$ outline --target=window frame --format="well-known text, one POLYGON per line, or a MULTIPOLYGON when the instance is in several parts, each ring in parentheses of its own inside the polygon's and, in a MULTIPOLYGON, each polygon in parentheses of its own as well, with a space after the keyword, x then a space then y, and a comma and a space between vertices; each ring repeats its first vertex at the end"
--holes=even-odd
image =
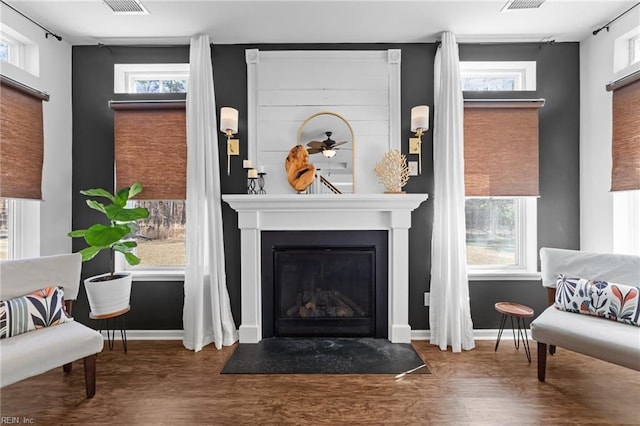
MULTIPOLYGON (((135 80, 186 80, 188 91, 189 63, 150 63, 148 64, 114 64, 114 94, 151 94, 135 92, 135 80)), ((116 270, 130 273, 135 281, 173 281, 180 282, 184 281, 186 265, 180 266, 130 266, 121 253, 116 253, 115 260, 115 266, 116 270)), ((168 92, 150 95, 162 95, 168 92)))
POLYGON ((517 261, 516 265, 467 265, 467 273, 470 281, 535 279, 541 276, 537 270, 537 197, 465 197, 465 199, 514 199, 516 210, 515 226, 516 230, 516 255, 517 261))
POLYGON ((40 256, 40 201, 36 200, 10 199, 6 197, 7 205, 7 260, 27 258, 40 256))
POLYGON ((629 66, 640 62, 640 33, 629 39, 629 66))
MULTIPOLYGON (((129 272, 136 281, 183 281, 185 276, 185 271, 186 265, 178 266, 149 266, 129 265, 122 253, 116 252, 115 261, 115 269, 118 271, 129 272)), ((185 252, 186 250, 186 237, 185 239, 185 252)), ((147 201, 155 201, 153 200, 144 200, 147 201)))
MULTIPOLYGON (((114 64, 114 93, 134 94, 139 93, 134 90, 136 80, 185 80, 188 88, 189 72, 189 63, 155 63, 153 64, 114 64)), ((159 94, 165 94, 170 92, 159 92, 159 94)))
MULTIPOLYGON (((537 224, 537 197, 533 196, 519 197, 484 197, 470 196, 464 198, 511 199, 516 200, 516 249, 517 265, 467 265, 467 272, 469 281, 514 281, 539 279, 541 275, 538 271, 537 224)), ((460 76, 461 80, 467 77, 480 78, 490 78, 505 75, 518 75, 513 91, 537 91, 537 61, 460 61, 460 76)), ((473 93, 489 93, 497 91, 473 91, 473 93)))
MULTIPOLYGON (((515 81, 513 91, 536 91, 537 65, 536 61, 460 61, 460 73, 461 81, 467 78, 490 78, 515 76, 515 81)), ((474 92, 492 92, 490 91, 472 91, 474 92)))
POLYGON ((5 31, 0 30, 0 41, 7 46, 7 61, 5 62, 20 68, 24 68, 24 51, 25 45, 9 35, 5 31))

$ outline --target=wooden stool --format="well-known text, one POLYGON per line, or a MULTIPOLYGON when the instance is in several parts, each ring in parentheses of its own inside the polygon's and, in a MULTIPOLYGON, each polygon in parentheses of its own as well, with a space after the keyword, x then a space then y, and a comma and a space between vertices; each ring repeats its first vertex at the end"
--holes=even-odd
POLYGON ((534 312, 532 308, 524 305, 510 302, 499 302, 495 304, 495 310, 502 314, 501 323, 494 351, 497 351, 501 336, 508 316, 511 320, 512 331, 514 336, 514 343, 516 350, 518 350, 520 341, 522 339, 525 352, 529 363, 531 363, 531 356, 525 322, 525 318, 529 318, 533 316, 534 312), (518 333, 516 334, 513 322, 514 317, 516 318, 518 333))
POLYGON ((100 315, 96 315, 91 312, 89 313, 90 318, 99 321, 98 333, 102 331, 102 322, 106 321, 106 327, 109 349, 112 350, 114 345, 116 324, 116 319, 121 318, 121 325, 120 329, 124 352, 127 353, 126 325, 125 322, 125 314, 130 311, 130 305, 127 308, 113 313, 100 315), (113 327, 109 329, 109 320, 112 320, 113 327))

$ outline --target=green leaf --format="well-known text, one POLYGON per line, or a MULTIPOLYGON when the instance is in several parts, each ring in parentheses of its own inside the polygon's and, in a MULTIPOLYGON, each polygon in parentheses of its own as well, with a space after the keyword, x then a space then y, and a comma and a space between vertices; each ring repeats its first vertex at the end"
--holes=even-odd
POLYGON ((106 214, 109 219, 120 222, 129 222, 137 220, 146 218, 150 215, 148 209, 144 208, 123 208, 115 205, 106 206, 106 214))
POLYGON ((91 208, 95 210, 99 211, 106 214, 105 206, 101 203, 93 200, 86 200, 86 204, 91 208))
POLYGON ((129 265, 134 266, 139 264, 141 260, 140 258, 135 255, 131 253, 123 253, 125 257, 125 258, 129 264, 129 265))
POLYGON ((80 252, 82 256, 82 262, 90 260, 96 256, 101 250, 109 248, 107 247, 102 247, 90 246, 81 250, 80 252))
POLYGON ((114 204, 120 207, 125 208, 126 204, 129 199, 129 195, 130 189, 129 187, 117 191, 116 197, 114 201, 114 204))
POLYGON ((78 230, 72 231, 67 234, 68 236, 73 238, 78 237, 84 237, 87 231, 86 229, 82 229, 78 230))
POLYGON ((96 189, 92 189, 84 190, 80 191, 81 194, 91 196, 97 196, 107 198, 111 201, 115 201, 115 197, 109 192, 103 189, 99 188, 94 188, 96 189))
POLYGON ((118 241, 130 233, 129 227, 125 225, 106 226, 101 224, 95 224, 88 229, 85 235, 85 240, 90 246, 109 247, 114 243, 118 241))
POLYGON ((134 197, 138 194, 141 193, 143 189, 142 185, 138 182, 134 182, 130 188, 129 191, 128 198, 130 199, 134 197))
POLYGON ((134 242, 130 241, 126 241, 121 243, 117 243, 112 246, 113 249, 122 253, 129 253, 138 245, 134 242))

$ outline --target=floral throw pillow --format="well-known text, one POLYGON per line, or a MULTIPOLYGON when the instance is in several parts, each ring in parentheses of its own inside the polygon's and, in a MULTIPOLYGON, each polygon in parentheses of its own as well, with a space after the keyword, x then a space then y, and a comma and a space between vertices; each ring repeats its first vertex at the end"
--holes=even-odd
POLYGON ((0 301, 0 339, 14 336, 41 328, 65 323, 74 320, 67 316, 64 306, 64 293, 62 287, 49 287, 24 296, 4 301, 0 301))
POLYGON ((640 326, 640 288, 632 286, 601 281, 596 281, 580 278, 570 278, 561 274, 557 277, 556 288, 556 293, 554 305, 557 309, 570 312, 592 315, 633 325, 640 326))

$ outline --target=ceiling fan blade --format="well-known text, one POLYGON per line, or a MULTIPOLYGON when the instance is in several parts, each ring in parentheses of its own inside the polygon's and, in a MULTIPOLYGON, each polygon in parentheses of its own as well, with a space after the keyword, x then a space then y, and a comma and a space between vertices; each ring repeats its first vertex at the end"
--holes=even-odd
POLYGON ((341 141, 343 142, 338 142, 333 145, 333 147, 334 147, 345 144, 349 141, 341 141))
POLYGON ((322 152, 322 150, 318 148, 309 148, 311 149, 307 149, 309 155, 318 153, 322 152))
POLYGON ((318 149, 324 146, 324 143, 319 141, 312 141, 308 143, 307 142, 307 146, 318 149))

